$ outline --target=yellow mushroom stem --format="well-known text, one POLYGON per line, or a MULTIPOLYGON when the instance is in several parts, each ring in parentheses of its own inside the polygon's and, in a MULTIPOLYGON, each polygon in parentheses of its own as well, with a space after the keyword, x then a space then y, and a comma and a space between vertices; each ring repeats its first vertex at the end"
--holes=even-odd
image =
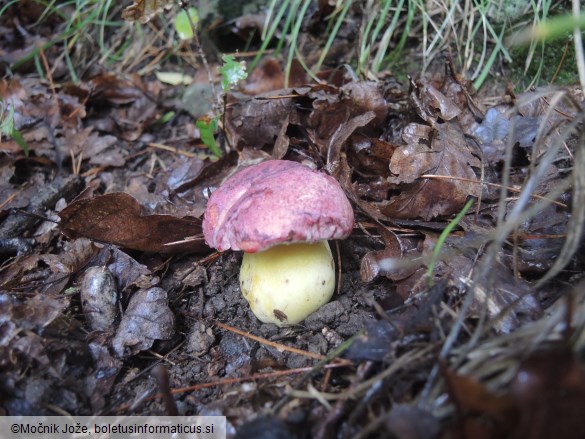
POLYGON ((241 290, 256 317, 263 322, 284 326, 299 323, 330 300, 335 288, 335 274, 333 258, 327 240, 313 243, 282 244, 261 252, 244 254, 240 274, 240 282, 241 290))

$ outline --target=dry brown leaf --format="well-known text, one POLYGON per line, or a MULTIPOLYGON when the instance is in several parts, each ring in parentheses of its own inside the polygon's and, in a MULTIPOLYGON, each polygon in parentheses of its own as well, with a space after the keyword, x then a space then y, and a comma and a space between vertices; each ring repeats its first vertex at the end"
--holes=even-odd
POLYGON ((337 162, 340 160, 342 148, 348 138, 354 133, 356 129, 363 127, 372 121, 376 116, 372 110, 354 117, 342 124, 334 131, 326 145, 327 157, 327 164, 337 162))
POLYGON ((467 434, 465 437, 479 437, 493 439, 503 437, 508 437, 506 433, 514 430, 518 422, 518 409, 512 397, 505 395, 496 395, 475 379, 455 373, 443 366, 442 371, 445 379, 450 397, 456 406, 458 416, 457 421, 467 434))
POLYGON ((483 312, 484 306, 496 332, 509 333, 527 321, 535 320, 542 315, 542 309, 531 284, 524 279, 515 277, 510 267, 497 260, 490 268, 489 272, 476 280, 475 299, 471 309, 472 316, 479 316, 483 312))
POLYGON ((369 81, 361 81, 357 82, 351 82, 345 85, 340 88, 341 101, 349 101, 351 105, 352 116, 354 116, 372 111, 375 115, 374 124, 379 124, 384 121, 388 113, 388 106, 380 90, 380 86, 377 82, 369 81))
POLYGON ((385 243, 385 248, 382 250, 368 252, 362 259, 360 271, 360 277, 363 282, 369 282, 380 276, 384 276, 395 281, 401 280, 410 276, 420 267, 421 263, 411 260, 421 255, 417 248, 417 240, 401 236, 385 228, 379 227, 385 243))
MULTIPOLYGON (((360 126, 360 131, 367 133, 371 130, 378 132, 380 125, 388 113, 388 106, 376 83, 365 81, 349 83, 339 88, 326 84, 320 84, 313 87, 304 95, 312 100, 313 110, 304 124, 305 128, 312 131, 312 140, 319 148, 322 155, 326 156, 331 148, 334 137, 341 137, 338 132, 351 133, 360 126), (351 122, 354 128, 345 127, 351 122)), ((341 149, 341 144, 336 147, 341 149)))
POLYGON ((126 7, 122 13, 122 18, 127 21, 135 21, 137 20, 144 24, 157 14, 165 10, 172 8, 174 3, 173 0, 137 0, 130 6, 126 7))
POLYGON ((229 103, 226 112, 226 134, 231 144, 240 149, 249 146, 256 148, 261 148, 267 145, 273 145, 283 128, 283 124, 289 117, 289 122, 293 123, 297 120, 295 104, 297 99, 293 97, 307 92, 308 88, 299 90, 286 89, 268 93, 253 98, 237 93, 230 93, 227 98, 229 103))
POLYGON ((283 139, 289 126, 302 126, 310 142, 315 144, 323 157, 328 156, 335 161, 344 142, 356 129, 366 132, 372 131, 379 132, 381 124, 388 114, 388 106, 377 84, 373 82, 360 81, 347 84, 341 87, 325 84, 277 90, 250 98, 234 92, 228 96, 228 107, 226 113, 226 131, 231 144, 241 149, 246 146, 261 148, 267 145, 273 146, 276 138, 283 139))
POLYGON ((118 306, 118 295, 116 283, 113 275, 106 267, 92 266, 87 269, 84 274, 80 289, 80 296, 83 312, 90 328, 95 331, 105 331, 111 328, 114 323, 117 314, 118 306))
POLYGON ((140 290, 133 294, 114 337, 112 341, 112 347, 116 355, 121 358, 131 356, 143 350, 149 349, 156 340, 166 340, 171 338, 175 332, 174 323, 174 316, 167 303, 167 292, 161 288, 155 287, 145 290, 140 290))
POLYGON ((357 169, 366 169, 368 173, 383 176, 385 181, 387 175, 391 158, 394 152, 398 146, 386 141, 360 134, 353 134, 349 140, 347 148, 349 162, 357 169))
POLYGON ((0 79, 0 99, 8 108, 12 108, 14 111, 14 123, 16 128, 19 129, 21 124, 25 122, 23 119, 26 115, 25 110, 25 102, 28 98, 26 90, 22 87, 21 83, 16 79, 5 80, 7 79, 0 79))
POLYGON ((513 149, 513 165, 517 160, 515 158, 520 154, 519 149, 523 148, 527 150, 531 149, 534 144, 539 129, 542 121, 540 117, 523 117, 514 113, 508 106, 501 105, 488 109, 482 122, 474 129, 473 134, 479 141, 484 155, 487 162, 494 164, 504 160, 507 149, 510 145, 513 149))
POLYGON ((197 218, 179 218, 168 215, 142 215, 142 207, 133 197, 124 193, 112 193, 88 199, 76 200, 59 213, 61 220, 60 226, 63 234, 72 239, 83 236, 97 241, 109 243, 132 249, 156 253, 205 252, 209 250, 204 244, 202 239, 170 245, 201 233, 200 222, 197 218))
POLYGON ((428 179, 417 181, 421 175, 430 174, 477 180, 476 174, 472 168, 480 168, 481 161, 473 154, 457 122, 447 122, 443 124, 436 124, 434 128, 412 123, 405 130, 404 139, 408 144, 395 150, 390 163, 390 171, 396 176, 388 178, 390 182, 398 184, 410 183, 381 210, 387 217, 410 219, 421 218, 427 221, 438 216, 449 216, 459 212, 469 196, 479 196, 481 185, 459 180, 441 179, 428 179))
POLYGON ((332 176, 338 180, 346 195, 355 205, 370 217, 375 220, 379 220, 386 219, 375 204, 367 201, 360 198, 352 181, 352 170, 345 158, 342 156, 340 161, 332 164, 327 170, 332 176))
POLYGON ((141 264, 124 252, 112 246, 106 246, 99 251, 91 261, 91 265, 107 267, 115 277, 119 292, 123 292, 129 288, 134 286, 140 288, 149 288, 152 284, 152 273, 145 265, 141 264))
POLYGON ((427 85, 422 87, 422 93, 426 98, 428 106, 433 108, 438 111, 438 116, 445 121, 449 121, 455 118, 461 113, 461 109, 450 99, 449 99, 441 92, 430 85, 427 85))
POLYGON ((89 343, 89 348, 95 367, 96 373, 89 374, 86 379, 85 384, 87 395, 91 402, 92 408, 97 411, 103 407, 106 403, 105 398, 109 393, 115 382, 117 376, 123 365, 122 361, 112 356, 108 347, 97 340, 89 343))
POLYGON ((261 64, 257 66, 249 76, 246 85, 242 88, 242 92, 251 95, 256 95, 282 89, 284 86, 284 74, 279 61, 273 58, 266 58, 261 64))
POLYGON ((133 102, 142 97, 144 93, 140 87, 142 84, 140 78, 135 76, 133 81, 123 77, 108 73, 103 73, 92 78, 89 82, 92 90, 88 101, 94 104, 109 103, 119 105, 127 104, 133 102))
MULTIPOLYGON (((125 164, 126 151, 121 149, 117 138, 110 135, 101 136, 95 132, 91 126, 81 130, 68 130, 64 132, 59 145, 61 156, 68 157, 74 156, 84 159, 88 159, 91 164, 105 167, 110 166, 119 167, 125 164)), ((50 157, 53 153, 52 148, 45 153, 50 157)))
POLYGON ((509 394, 516 399, 520 411, 519 425, 512 438, 544 439, 553 437, 557 439, 568 439, 578 437, 585 431, 585 419, 583 415, 585 407, 585 368, 566 343, 554 345, 550 350, 533 354, 522 362, 510 386, 509 394))

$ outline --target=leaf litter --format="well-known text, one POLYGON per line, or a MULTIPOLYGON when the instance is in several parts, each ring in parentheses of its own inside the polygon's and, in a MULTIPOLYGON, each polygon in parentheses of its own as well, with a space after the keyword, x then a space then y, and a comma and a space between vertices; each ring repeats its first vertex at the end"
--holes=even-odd
MULTIPOLYGON (((240 90, 227 93, 225 118, 226 154, 217 161, 193 137, 192 121, 182 113, 167 126, 157 122, 166 111, 180 108, 172 87, 147 77, 92 71, 78 83, 53 89, 30 76, 1 81, 0 98, 15 110, 15 123, 32 150, 27 159, 13 140, 2 138, 1 182, 0 355, 4 414, 50 414, 52 405, 74 414, 122 412, 140 414, 165 412, 158 400, 141 400, 143 392, 156 393, 157 387, 142 371, 146 364, 165 363, 175 389, 204 383, 206 387, 176 395, 184 413, 222 413, 237 428, 256 417, 243 431, 275 425, 294 436, 303 423, 314 437, 329 437, 326 431, 355 436, 375 431, 402 437, 434 437, 459 431, 484 437, 518 436, 541 437, 533 425, 536 418, 549 425, 567 421, 566 437, 581 427, 576 415, 583 399, 583 366, 567 346, 569 326, 576 335, 575 349, 582 348, 583 298, 580 287, 563 294, 560 281, 574 284, 583 267, 582 256, 571 254, 553 287, 535 288, 535 282, 553 266, 571 232, 567 225, 576 202, 583 204, 566 183, 580 142, 576 129, 566 138, 562 130, 583 116, 572 103, 583 103, 577 92, 565 98, 537 92, 534 99, 504 94, 497 105, 486 107, 451 65, 404 85, 391 81, 357 81, 345 74, 316 84, 298 72, 285 90, 279 61, 267 60, 240 90), (208 194, 239 166, 272 157, 303 161, 336 177, 356 210, 357 220, 353 235, 337 247, 341 283, 335 299, 298 326, 281 329, 257 322, 238 290, 237 275, 241 254, 213 254, 200 239, 200 221, 208 194), (356 339, 342 356, 353 361, 353 368, 318 369, 301 381, 292 374, 254 379, 273 372, 317 365, 315 360, 219 329, 213 322, 226 322, 242 331, 312 353, 327 354, 355 335, 356 339), (472 196, 479 204, 443 242, 439 234, 472 196), (426 273, 434 248, 442 245, 431 288, 426 273), (514 206, 528 196, 525 207, 536 211, 519 221, 514 206), (493 236, 507 219, 519 222, 504 237, 493 236), (95 306, 107 315, 107 324, 91 322, 95 306), (561 139, 564 144, 549 162, 544 153, 561 139), (54 218, 58 209, 59 229, 47 227, 43 217, 54 218), (536 172, 540 177, 529 193, 521 192, 536 172), (188 149, 192 158, 178 157, 172 148, 188 149), (546 403, 539 402, 540 389, 551 389, 546 403), (91 285, 105 273, 108 280, 95 290, 91 285), (543 196, 554 198, 558 204, 540 205, 543 196), (54 190, 48 196, 36 189, 42 184, 54 190), (244 380, 229 388, 221 383, 231 379, 244 380), (569 393, 570 404, 565 406, 559 395, 569 393), (516 375, 507 373, 510 362, 518 369, 516 375), (524 351, 513 336, 527 343, 524 351)), ((127 13, 145 22, 167 3, 137 2, 127 13)))

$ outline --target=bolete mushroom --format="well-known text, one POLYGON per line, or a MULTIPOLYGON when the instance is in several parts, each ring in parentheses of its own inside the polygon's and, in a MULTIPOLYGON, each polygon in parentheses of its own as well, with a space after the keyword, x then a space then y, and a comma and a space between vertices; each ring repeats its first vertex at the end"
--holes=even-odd
POLYGON ((242 292, 254 313, 261 321, 282 326, 298 323, 330 300, 335 288, 335 274, 333 258, 327 240, 345 238, 351 233, 354 222, 353 210, 338 182, 332 177, 292 161, 270 160, 246 168, 230 177, 210 196, 203 222, 203 234, 208 245, 222 251, 230 249, 245 251, 239 277, 242 292))

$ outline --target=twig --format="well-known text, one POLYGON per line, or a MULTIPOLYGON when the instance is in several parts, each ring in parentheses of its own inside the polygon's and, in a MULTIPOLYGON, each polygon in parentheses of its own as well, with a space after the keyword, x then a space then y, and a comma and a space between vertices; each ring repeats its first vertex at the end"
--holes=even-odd
MULTIPOLYGON (((202 383, 191 386, 181 388, 171 389, 170 393, 173 395, 201 390, 201 389, 233 384, 249 381, 266 380, 283 376, 293 375, 313 371, 312 367, 291 369, 265 373, 260 373, 238 378, 229 378, 211 382, 202 383)), ((156 394, 144 398, 143 402, 164 397, 162 394, 156 394)), ((124 412, 130 408, 130 404, 123 404, 117 408, 117 412, 124 412)), ((324 366, 325 369, 330 369, 346 366, 343 364, 329 364, 324 366)))
POLYGON ((170 146, 158 143, 148 143, 148 146, 152 148, 162 149, 163 150, 173 152, 177 154, 192 158, 197 156, 197 154, 170 146))
POLYGON ((153 370, 153 374, 158 384, 165 406, 167 416, 178 416, 179 414, 175 400, 173 399, 169 383, 169 378, 168 371, 164 365, 158 364, 153 370))
MULTIPOLYGON (((300 380, 295 386, 293 390, 297 390, 322 369, 327 367, 327 363, 340 355, 351 346, 356 338, 363 335, 361 331, 344 342, 329 353, 328 353, 326 357, 318 363, 304 376, 300 380)), ((289 394, 283 398, 271 408, 273 413, 278 413, 290 400, 293 397, 289 394)))
MULTIPOLYGON (((258 342, 265 345, 270 346, 279 350, 280 351, 286 351, 322 361, 328 357, 318 354, 314 353, 291 347, 270 341, 264 338, 260 337, 219 322, 215 322, 216 326, 258 342)), ((349 365, 352 363, 344 359, 339 361, 340 364, 349 365)))

